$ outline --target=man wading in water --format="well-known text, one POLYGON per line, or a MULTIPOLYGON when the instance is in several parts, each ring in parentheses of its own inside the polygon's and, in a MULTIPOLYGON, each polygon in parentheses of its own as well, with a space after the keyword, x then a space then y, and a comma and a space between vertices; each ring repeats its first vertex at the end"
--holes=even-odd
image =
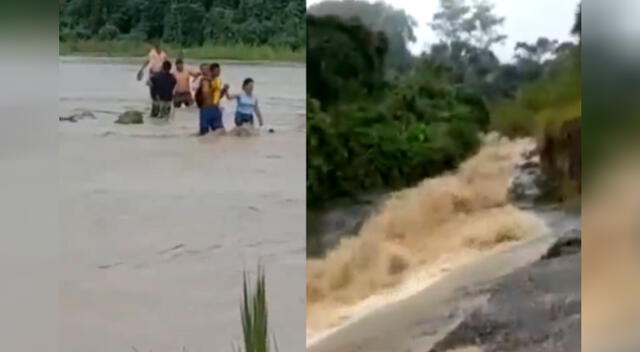
POLYGON ((200 76, 202 72, 195 72, 188 69, 184 67, 183 59, 176 59, 175 71, 173 73, 176 79, 177 83, 173 99, 173 103, 175 108, 179 108, 183 104, 187 107, 191 106, 193 102, 193 98, 191 90, 191 77, 196 78, 200 76))
POLYGON ((137 75, 138 81, 141 81, 144 75, 144 71, 148 66, 149 70, 149 74, 147 84, 149 87, 149 91, 152 101, 156 95, 154 91, 151 83, 153 77, 161 73, 163 64, 166 61, 170 61, 167 55, 162 48, 161 44, 159 42, 155 42, 154 47, 150 51, 147 59, 140 69, 137 75))
POLYGON ((222 121, 222 112, 219 105, 221 98, 227 94, 228 85, 223 85, 220 76, 220 68, 219 64, 215 63, 210 66, 201 80, 196 95, 196 101, 200 110, 200 122, 199 135, 202 136, 217 130, 224 131, 224 127, 222 121))

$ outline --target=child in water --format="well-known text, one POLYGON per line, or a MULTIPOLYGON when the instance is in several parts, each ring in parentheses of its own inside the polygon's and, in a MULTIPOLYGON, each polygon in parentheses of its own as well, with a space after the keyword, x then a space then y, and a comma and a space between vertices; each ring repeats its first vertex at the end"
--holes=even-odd
POLYGON ((230 95, 226 95, 229 100, 235 99, 237 104, 235 116, 235 124, 239 127, 246 124, 254 125, 254 112, 258 119, 259 126, 263 126, 263 119, 258 104, 258 100, 253 94, 254 82, 252 78, 248 78, 243 81, 242 88, 242 93, 230 95))

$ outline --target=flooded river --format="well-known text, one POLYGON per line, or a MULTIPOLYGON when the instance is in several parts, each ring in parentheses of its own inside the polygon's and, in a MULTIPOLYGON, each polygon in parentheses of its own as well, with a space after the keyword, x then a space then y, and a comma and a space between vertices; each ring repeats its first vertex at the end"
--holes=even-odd
MULTIPOLYGON (((245 77, 253 77, 267 127, 276 131, 249 138, 223 136, 201 139, 190 136, 198 129, 197 109, 178 110, 170 124, 114 125, 118 114, 128 109, 148 110, 148 90, 134 78, 140 62, 67 58, 60 61, 59 116, 69 115, 76 109, 91 110, 96 118, 86 118, 74 123, 60 121, 60 200, 63 243, 62 326, 63 350, 70 352, 102 352, 131 351, 133 345, 140 351, 180 351, 184 345, 190 351, 226 351, 241 340, 239 308, 243 267, 253 272, 258 261, 266 266, 270 318, 281 351, 302 351, 305 347, 305 130, 305 66, 222 64, 222 77, 235 93, 245 77)), ((225 125, 231 127, 233 106, 227 103, 224 114, 225 125)))
MULTIPOLYGON (((538 259, 556 239, 568 232, 580 230, 580 215, 553 205, 514 204, 510 196, 515 176, 521 174, 515 166, 522 164, 523 156, 536 145, 532 140, 514 140, 488 138, 484 146, 455 171, 425 180, 416 186, 388 195, 375 195, 356 204, 343 205, 318 214, 310 214, 316 233, 308 244, 307 285, 307 351, 322 352, 347 352, 428 351, 428 346, 454 322, 449 318, 442 318, 458 308, 454 302, 454 293, 464 287, 486 283, 538 259), (428 320, 432 323, 427 332, 412 329, 428 320)), ((519 182, 534 180, 516 177, 519 182)))

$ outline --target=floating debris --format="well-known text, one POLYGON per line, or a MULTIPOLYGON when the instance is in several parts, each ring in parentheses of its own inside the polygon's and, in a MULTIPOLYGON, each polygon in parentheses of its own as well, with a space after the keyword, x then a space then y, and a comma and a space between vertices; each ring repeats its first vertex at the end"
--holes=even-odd
POLYGON ((74 110, 74 111, 71 115, 67 116, 59 116, 59 121, 73 122, 74 123, 84 119, 96 119, 96 117, 94 113, 88 110, 74 110))
POLYGON ((180 243, 170 248, 163 250, 160 251, 156 254, 165 254, 169 252, 184 248, 186 246, 182 243, 180 243))
POLYGON ((63 121, 76 123, 77 121, 77 120, 74 116, 70 116, 66 117, 61 116, 60 118, 59 116, 59 121, 63 121))
POLYGON ((118 119, 114 122, 116 123, 121 124, 142 124, 143 122, 143 115, 141 112, 133 110, 129 110, 119 115, 118 119))

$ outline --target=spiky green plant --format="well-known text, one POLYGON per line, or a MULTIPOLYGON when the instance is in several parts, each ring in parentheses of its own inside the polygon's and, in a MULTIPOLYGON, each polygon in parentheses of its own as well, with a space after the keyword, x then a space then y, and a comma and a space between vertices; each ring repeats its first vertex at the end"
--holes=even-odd
MULTIPOLYGON (((253 290, 249 290, 249 280, 246 272, 243 273, 243 299, 241 307, 241 316, 243 331, 244 349, 234 348, 238 352, 267 352, 272 351, 269 337, 268 318, 268 310, 266 302, 266 290, 264 270, 260 265, 257 271, 257 278, 253 290)), ((274 347, 273 351, 278 352, 278 348, 274 338, 274 347)))

